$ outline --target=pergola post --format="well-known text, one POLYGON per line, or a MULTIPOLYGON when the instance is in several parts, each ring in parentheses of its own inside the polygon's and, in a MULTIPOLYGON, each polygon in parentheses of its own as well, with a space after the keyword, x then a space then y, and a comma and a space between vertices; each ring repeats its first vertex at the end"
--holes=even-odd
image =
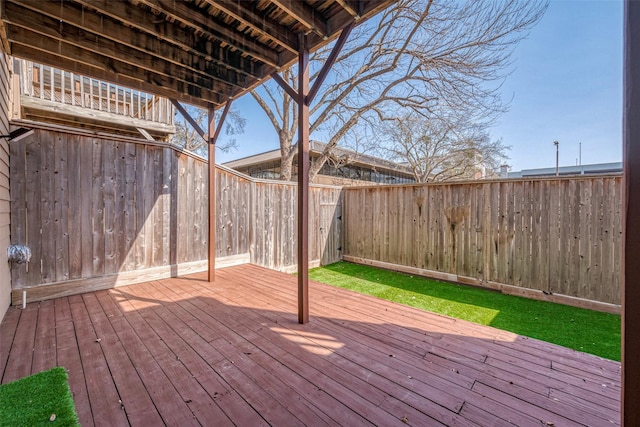
POLYGON ((208 109, 208 138, 207 142, 208 150, 208 200, 209 204, 208 211, 208 281, 211 282, 215 281, 215 256, 216 218, 216 200, 215 159, 215 147, 216 139, 215 112, 214 108, 211 104, 208 109))
POLYGON ((337 58, 355 24, 353 21, 343 29, 332 51, 319 72, 312 88, 309 84, 309 51, 305 34, 299 34, 298 75, 298 92, 294 89, 281 77, 276 72, 271 76, 298 105, 298 206, 297 229, 298 236, 297 245, 298 275, 298 319, 301 324, 307 323, 309 319, 308 286, 308 229, 309 157, 309 107, 319 89, 337 58))
POLYGON ((297 95, 298 113, 298 213, 297 230, 298 234, 297 249, 298 275, 298 321, 302 324, 309 322, 308 269, 308 226, 309 162, 309 105, 306 101, 306 96, 309 91, 309 53, 306 42, 306 36, 300 33, 299 39, 298 74, 298 91, 297 95))
POLYGON ((640 2, 626 0, 624 12, 624 72, 623 95, 623 169, 624 173, 623 200, 623 221, 624 225, 622 275, 622 379, 621 426, 640 426, 640 365, 638 358, 640 351, 640 265, 637 261, 637 255, 640 251, 640 2))

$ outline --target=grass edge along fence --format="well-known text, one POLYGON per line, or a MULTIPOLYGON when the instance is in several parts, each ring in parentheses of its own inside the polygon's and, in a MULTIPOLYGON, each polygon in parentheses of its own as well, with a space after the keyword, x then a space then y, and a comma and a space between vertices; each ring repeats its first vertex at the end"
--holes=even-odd
POLYGON ((345 262, 340 262, 310 270, 310 279, 320 282, 443 315, 497 328, 620 362, 621 339, 620 315, 607 313, 510 295, 505 295, 485 289, 470 287, 382 269, 345 262))
POLYGON ((545 178, 436 184, 422 184, 398 186, 350 187, 343 189, 343 259, 356 262, 501 290, 505 292, 619 313, 621 273, 620 269, 622 228, 621 213, 621 175, 545 178))

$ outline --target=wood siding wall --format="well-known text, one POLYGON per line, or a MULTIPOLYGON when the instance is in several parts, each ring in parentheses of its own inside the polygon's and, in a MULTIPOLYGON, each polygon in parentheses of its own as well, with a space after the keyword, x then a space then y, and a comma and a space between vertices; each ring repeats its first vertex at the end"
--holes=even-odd
MULTIPOLYGON (((190 266, 179 273, 207 269, 207 162, 162 144, 150 144, 39 128, 33 135, 11 144, 11 164, 12 170, 11 239, 13 244, 25 244, 31 248, 33 260, 27 265, 13 265, 14 304, 22 298, 19 290, 47 285, 48 291, 29 291, 28 300, 73 293, 92 286, 99 288, 115 286, 122 276, 138 281, 178 274, 178 266, 190 266), (73 283, 79 288, 74 291, 67 286, 54 292, 54 286, 73 283)), ((296 270, 295 207, 298 186, 288 183, 255 180, 218 166, 216 192, 217 208, 216 258, 234 258, 281 270, 296 270)), ((311 189, 313 233, 310 237, 311 262, 335 262, 341 258, 341 226, 335 223, 340 215, 340 188, 315 186, 311 189)))
POLYGON ((620 305, 621 215, 621 176, 610 176, 471 183, 357 188, 344 189, 344 258, 363 261, 371 260, 451 275, 450 279, 477 284, 502 284, 620 305))
MULTIPOLYGON (((9 148, 9 144, 7 138, 0 138, 0 320, 2 319, 6 311, 9 306, 11 293, 11 275, 9 265, 7 258, 7 248, 10 243, 10 188, 9 175, 10 171, 9 148)), ((4 54, 0 52, 0 134, 5 135, 9 133, 10 84, 11 76, 9 69, 9 58, 4 54)))

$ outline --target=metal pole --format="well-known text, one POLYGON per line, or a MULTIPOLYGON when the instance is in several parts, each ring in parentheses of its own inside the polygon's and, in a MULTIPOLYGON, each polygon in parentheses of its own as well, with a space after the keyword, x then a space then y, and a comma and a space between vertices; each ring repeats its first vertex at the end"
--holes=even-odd
POLYGON ((559 176, 559 143, 558 141, 554 141, 554 144, 556 148, 556 176, 559 176))
POLYGON ((582 165, 581 152, 582 152, 581 147, 581 141, 579 144, 579 159, 580 173, 583 174, 584 174, 584 169, 582 165))

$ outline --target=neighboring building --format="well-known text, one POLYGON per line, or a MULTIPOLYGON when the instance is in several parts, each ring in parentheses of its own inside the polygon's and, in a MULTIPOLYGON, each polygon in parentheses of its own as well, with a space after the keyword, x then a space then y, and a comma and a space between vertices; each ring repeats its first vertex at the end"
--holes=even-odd
MULTIPOLYGON (((412 183, 416 181, 408 167, 376 157, 360 154, 349 150, 337 148, 334 152, 337 158, 342 159, 337 165, 333 162, 326 162, 312 182, 317 184, 348 185, 359 183, 394 184, 412 183)), ((273 150, 225 163, 223 165, 255 178, 270 179, 280 179, 280 150, 273 150)), ((317 141, 310 141, 310 159, 319 158, 326 145, 317 141)), ((297 154, 293 161, 292 180, 297 176, 297 154)))
MULTIPOLYGON (((615 162, 613 163, 608 163, 568 166, 563 166, 558 168, 558 175, 563 176, 580 175, 609 174, 622 173, 622 162, 615 162)), ((503 166, 501 170, 501 177, 515 178, 556 176, 556 168, 554 167, 549 168, 531 169, 513 172, 507 172, 506 168, 503 166)))

